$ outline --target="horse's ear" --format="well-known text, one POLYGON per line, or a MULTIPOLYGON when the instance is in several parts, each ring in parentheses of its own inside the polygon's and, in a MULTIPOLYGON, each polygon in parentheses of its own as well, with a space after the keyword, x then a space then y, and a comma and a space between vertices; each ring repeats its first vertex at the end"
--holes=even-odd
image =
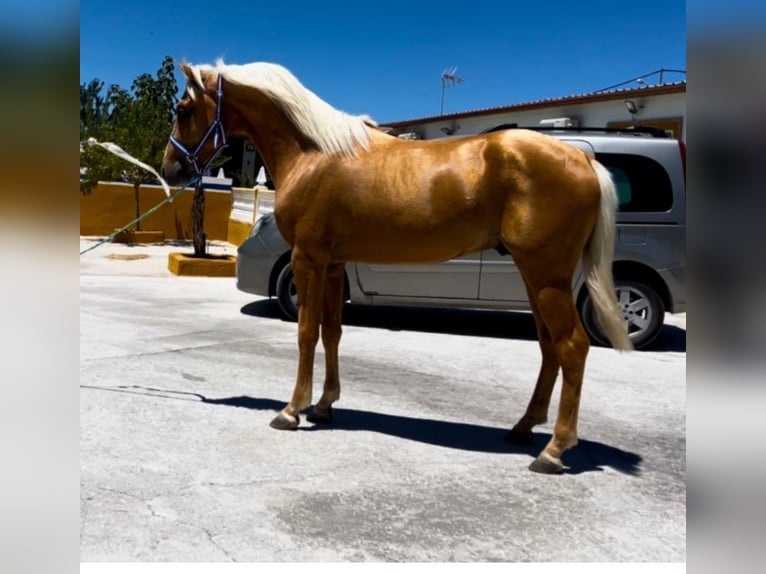
POLYGON ((184 61, 178 64, 187 81, 187 85, 190 89, 191 93, 204 92, 204 86, 202 82, 202 77, 200 71, 187 62, 184 61))
POLYGON ((181 69, 187 79, 188 80, 189 80, 193 79, 193 75, 191 66, 188 62, 184 61, 178 63, 179 68, 181 69))

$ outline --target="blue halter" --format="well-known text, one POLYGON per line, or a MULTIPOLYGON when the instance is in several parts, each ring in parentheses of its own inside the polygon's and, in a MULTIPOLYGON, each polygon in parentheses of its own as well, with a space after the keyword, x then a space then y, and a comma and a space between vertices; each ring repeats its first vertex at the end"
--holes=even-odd
POLYGON ((216 97, 216 107, 215 118, 205 134, 197 145, 194 150, 190 152, 185 146, 172 135, 169 138, 171 144, 183 154, 193 167, 196 175, 200 177, 209 169, 212 164, 228 146, 226 136, 221 119, 221 106, 223 98, 222 85, 222 77, 219 73, 216 97), (200 166, 199 159, 199 155, 203 148, 212 136, 214 150, 211 156, 203 166, 200 166))

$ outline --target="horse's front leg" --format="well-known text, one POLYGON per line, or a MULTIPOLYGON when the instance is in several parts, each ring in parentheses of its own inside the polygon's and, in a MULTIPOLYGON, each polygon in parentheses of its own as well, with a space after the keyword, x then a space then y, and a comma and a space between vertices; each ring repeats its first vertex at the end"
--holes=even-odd
POLYGON ((345 263, 331 264, 327 269, 323 303, 323 312, 321 324, 321 332, 322 342, 325 350, 326 372, 323 393, 313 410, 307 417, 310 422, 319 423, 329 423, 332 419, 332 404, 340 398, 340 390, 338 348, 342 332, 342 312, 344 300, 345 263))
POLYGON ((298 295, 299 308, 298 319, 298 332, 299 362, 295 388, 290 402, 270 423, 272 427, 282 430, 295 430, 299 424, 299 413, 310 405, 312 400, 312 386, 315 349, 319 336, 319 329, 322 313, 323 295, 327 265, 317 262, 297 248, 293 250, 291 262, 298 295))

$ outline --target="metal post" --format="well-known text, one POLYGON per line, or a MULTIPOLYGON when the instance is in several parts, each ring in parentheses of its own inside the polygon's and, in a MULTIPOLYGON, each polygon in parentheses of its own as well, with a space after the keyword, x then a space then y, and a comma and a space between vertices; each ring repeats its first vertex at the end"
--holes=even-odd
POLYGON ((441 100, 440 111, 440 115, 443 115, 444 102, 445 88, 445 81, 443 77, 442 76, 442 81, 441 100))
POLYGON ((441 96, 440 115, 443 115, 444 101, 445 90, 449 85, 454 86, 463 83, 463 78, 456 74, 457 67, 453 67, 444 70, 441 76, 442 89, 441 96))

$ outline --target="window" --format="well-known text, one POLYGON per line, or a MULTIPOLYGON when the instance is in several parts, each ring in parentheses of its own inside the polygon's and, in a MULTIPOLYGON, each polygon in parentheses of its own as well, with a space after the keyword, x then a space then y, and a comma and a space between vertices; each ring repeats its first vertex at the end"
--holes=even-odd
POLYGON ((673 194, 670 179, 664 168, 657 161, 643 156, 627 154, 604 154, 596 154, 596 159, 600 161, 611 173, 616 186, 619 204, 619 211, 624 212, 664 212, 669 210, 673 203, 673 194))
POLYGON ((619 205, 621 206, 631 203, 632 193, 630 180, 627 175, 622 169, 615 167, 609 169, 616 187, 617 196, 619 205))

